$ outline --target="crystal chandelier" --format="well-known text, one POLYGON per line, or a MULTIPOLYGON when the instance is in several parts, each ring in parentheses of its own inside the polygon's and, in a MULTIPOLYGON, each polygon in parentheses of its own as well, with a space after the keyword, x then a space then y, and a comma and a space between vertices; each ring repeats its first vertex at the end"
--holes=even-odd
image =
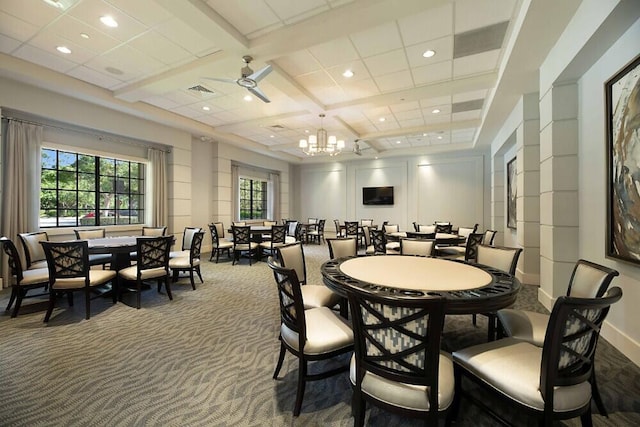
POLYGON ((320 114, 321 124, 320 128, 317 130, 316 135, 310 135, 308 139, 301 139, 299 142, 299 148, 306 154, 312 156, 316 154, 320 154, 325 153, 331 156, 339 155, 345 146, 344 140, 339 140, 333 135, 327 135, 327 131, 322 127, 325 114, 320 114))

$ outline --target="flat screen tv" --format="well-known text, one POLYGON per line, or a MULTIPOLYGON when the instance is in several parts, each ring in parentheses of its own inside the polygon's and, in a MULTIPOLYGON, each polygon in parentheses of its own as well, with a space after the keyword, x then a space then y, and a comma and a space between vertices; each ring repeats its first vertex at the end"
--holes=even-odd
POLYGON ((394 205, 394 186, 385 186, 383 187, 363 187, 363 205, 394 205))

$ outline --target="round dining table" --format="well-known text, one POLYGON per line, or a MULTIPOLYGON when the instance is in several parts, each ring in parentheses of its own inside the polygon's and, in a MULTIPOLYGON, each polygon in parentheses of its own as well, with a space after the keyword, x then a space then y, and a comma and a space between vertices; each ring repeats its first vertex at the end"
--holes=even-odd
MULTIPOLYGON (((456 245, 464 242, 466 238, 457 234, 449 233, 435 233, 435 236, 436 245, 456 245)), ((403 238, 407 238, 407 232, 396 232, 386 233, 387 239, 393 241, 398 241, 403 238)), ((422 235, 433 235, 434 233, 416 232, 412 232, 412 234, 417 236, 422 235)))
POLYGON ((391 255, 374 255, 343 258, 326 261, 321 267, 324 284, 337 293, 345 296, 351 287, 377 294, 392 295, 398 298, 428 298, 432 296, 442 296, 445 300, 445 313, 450 314, 471 314, 492 312, 509 306, 514 303, 521 285, 516 277, 505 272, 488 266, 461 261, 430 257, 391 255))

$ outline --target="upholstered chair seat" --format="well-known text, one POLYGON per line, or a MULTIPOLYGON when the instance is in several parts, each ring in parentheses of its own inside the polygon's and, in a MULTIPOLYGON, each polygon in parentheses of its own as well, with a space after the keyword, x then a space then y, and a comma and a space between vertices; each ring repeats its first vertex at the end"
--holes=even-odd
MULTIPOLYGON (((24 270, 22 273, 24 277, 20 283, 23 285, 31 285, 31 284, 47 282, 48 280, 48 268, 36 268, 28 270, 24 270)), ((15 281, 15 276, 11 278, 15 281)))
POLYGON ((183 268, 185 269, 194 266, 196 266, 200 265, 200 259, 196 259, 191 262, 190 261, 188 256, 184 257, 180 257, 171 259, 169 265, 171 269, 178 268, 183 268))
MULTIPOLYGON (((166 275, 166 271, 164 267, 159 267, 155 268, 152 268, 141 270, 140 276, 142 280, 147 280, 162 277, 166 275)), ((135 265, 118 271, 118 274, 124 279, 130 281, 137 281, 137 275, 138 269, 135 265)))
MULTIPOLYGON (((110 281, 115 278, 117 273, 112 270, 89 270, 89 286, 93 287, 102 285, 110 281)), ((85 277, 75 277, 77 278, 60 279, 56 279, 53 289, 75 289, 85 287, 85 277)))
MULTIPOLYGON (((314 355, 329 353, 338 350, 349 348, 353 346, 353 332, 345 319, 336 315, 332 310, 326 307, 318 307, 305 310, 306 326, 306 341, 304 347, 305 354, 314 355)), ((280 330, 282 340, 289 346, 299 352, 299 337, 298 333, 290 329, 283 323, 280 330)))
MULTIPOLYGON (((476 345, 453 353, 456 362, 492 388, 523 405, 538 411, 544 411, 545 403, 540 390, 542 348, 529 343, 512 338, 507 338, 500 340, 476 345)), ((557 386, 554 391, 554 411, 561 412, 576 410, 588 404, 591 398, 591 387, 588 380, 578 384, 567 386, 557 386)))
MULTIPOLYGON (((47 269, 47 264, 46 260, 40 260, 42 261, 37 261, 32 263, 29 268, 29 270, 34 269, 40 270, 41 269, 47 269)), ((27 269, 25 272, 28 271, 27 269)))
POLYGON ((343 298, 329 289, 324 285, 313 285, 310 284, 301 286, 301 292, 305 309, 308 309, 320 307, 333 307, 342 302, 343 298))
POLYGON ((170 258, 169 263, 169 267, 172 271, 173 275, 173 281, 178 282, 180 272, 187 272, 189 275, 190 282, 193 289, 196 289, 194 278, 194 271, 198 276, 203 284, 204 283, 200 269, 200 265, 201 247, 204 236, 204 231, 199 231, 194 233, 191 239, 191 246, 187 256, 182 257, 170 258))
MULTIPOLYGON (((424 386, 393 381, 370 372, 365 372, 362 382, 362 392, 373 398, 390 404, 394 406, 403 408, 414 411, 429 411, 430 407, 429 398, 429 388, 424 386)), ((438 411, 446 410, 453 402, 455 385, 453 375, 453 363, 449 354, 441 351, 439 361, 438 384, 438 411)), ((356 377, 356 369, 355 356, 351 357, 350 372, 350 382, 355 385, 356 377)))

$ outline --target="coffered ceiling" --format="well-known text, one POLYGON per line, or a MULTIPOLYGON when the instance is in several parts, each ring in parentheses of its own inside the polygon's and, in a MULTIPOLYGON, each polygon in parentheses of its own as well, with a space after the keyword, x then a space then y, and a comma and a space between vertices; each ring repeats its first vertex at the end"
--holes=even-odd
POLYGON ((503 77, 514 70, 523 73, 523 84, 535 79, 539 58, 563 26, 563 17, 571 15, 571 7, 561 8, 545 27, 547 34, 540 34, 543 14, 534 8, 555 2, 543 0, 522 14, 520 0, 79 0, 1 0, 0 5, 0 73, 14 77, 29 73, 45 87, 52 73, 34 73, 34 64, 83 82, 69 95, 81 97, 88 84, 107 90, 113 108, 130 111, 138 109, 151 119, 161 121, 174 116, 175 124, 206 140, 222 140, 293 162, 313 161, 298 148, 298 142, 320 127, 319 113, 326 114, 323 124, 328 133, 346 141, 345 157, 353 156, 354 141, 359 140, 362 156, 391 156, 471 148, 483 143, 483 126, 495 126, 501 116, 490 116, 503 77), (215 81, 208 78, 238 79, 245 54, 253 57, 250 67, 256 71, 268 65, 273 69, 257 86, 272 102, 265 103, 235 83, 215 81), (519 61, 509 60, 518 46, 535 36, 538 41, 519 61), (116 19, 117 27, 108 27, 99 20, 106 15, 116 19), (527 15, 532 23, 528 25, 517 17, 527 15), (431 58, 422 55, 429 50, 435 53, 431 58), (71 53, 59 52, 58 47, 66 47, 71 53), (354 75, 345 78, 347 69, 354 75))

